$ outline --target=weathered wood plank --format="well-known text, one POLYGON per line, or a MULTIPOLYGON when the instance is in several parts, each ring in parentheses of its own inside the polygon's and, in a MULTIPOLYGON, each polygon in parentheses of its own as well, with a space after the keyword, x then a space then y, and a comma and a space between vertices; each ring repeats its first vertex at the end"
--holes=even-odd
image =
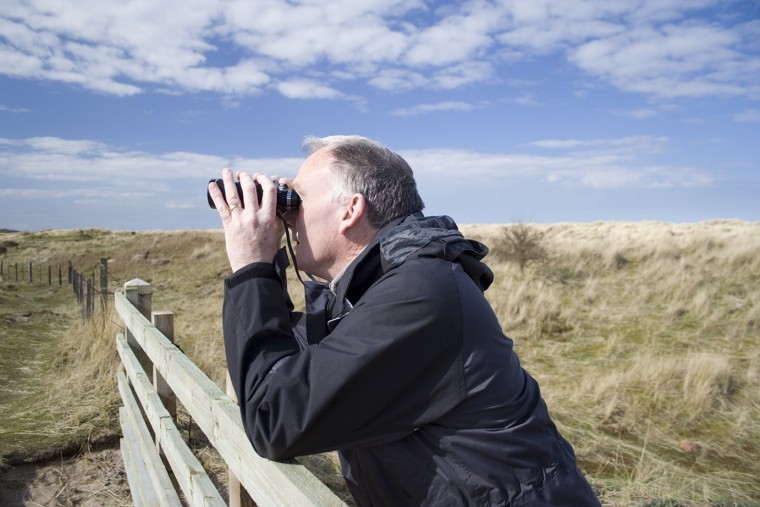
POLYGON ((130 332, 170 386, 172 390, 246 489, 260 506, 345 505, 340 499, 304 467, 293 460, 285 462, 270 461, 258 456, 250 445, 245 434, 237 405, 175 346, 168 341, 152 324, 135 309, 123 295, 117 292, 115 296, 115 307, 130 332))
MULTIPOLYGON (((169 413, 161 403, 160 398, 147 379, 147 375, 141 370, 139 362, 128 346, 126 338, 120 334, 117 338, 117 349, 124 365, 127 374, 165 455, 179 485, 190 505, 205 506, 225 506, 226 504, 201 464, 184 442, 169 413)), ((125 374, 119 373, 117 377, 120 392, 124 393, 130 389, 125 374)))
POLYGON ((149 504, 173 507, 181 507, 181 503, 167 472, 156 449, 147 427, 142 418, 136 401, 126 385, 126 391, 120 388, 120 391, 124 405, 119 412, 121 426, 124 437, 128 440, 134 464, 146 473, 149 485, 145 484, 145 479, 141 478, 142 491, 136 492, 149 504), (151 491, 155 494, 155 500, 148 497, 151 491))
MULTIPOLYGON (((120 450, 126 473, 132 499, 132 503, 134 507, 149 507, 152 505, 144 499, 144 495, 148 494, 152 494, 152 486, 147 476, 146 470, 135 461, 134 451, 127 438, 120 439, 120 450)), ((153 503, 157 502, 154 495, 152 495, 153 503)))

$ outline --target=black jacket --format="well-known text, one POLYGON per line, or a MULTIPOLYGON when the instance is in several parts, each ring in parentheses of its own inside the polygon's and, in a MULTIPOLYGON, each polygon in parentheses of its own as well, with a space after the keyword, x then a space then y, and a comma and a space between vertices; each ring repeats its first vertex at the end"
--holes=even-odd
POLYGON ((572 446, 560 436, 551 420, 535 380, 524 371, 483 293, 494 277, 480 260, 488 250, 477 242, 465 240, 448 217, 425 218, 420 213, 388 225, 341 276, 334 294, 322 286, 309 284, 306 319, 294 317, 281 272, 270 264, 253 264, 237 272, 226 283, 223 319, 228 368, 240 403, 241 415, 249 438, 258 454, 273 459, 338 450, 346 480, 359 505, 556 505, 577 506, 600 505, 576 465, 572 446))

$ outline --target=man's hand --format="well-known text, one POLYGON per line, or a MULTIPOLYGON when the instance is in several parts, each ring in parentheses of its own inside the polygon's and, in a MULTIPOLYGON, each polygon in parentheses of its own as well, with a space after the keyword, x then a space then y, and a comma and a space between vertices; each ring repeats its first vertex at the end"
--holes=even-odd
POLYGON ((232 172, 228 169, 224 169, 222 175, 227 202, 215 182, 209 183, 208 189, 221 218, 224 230, 227 253, 231 268, 234 272, 249 264, 256 262, 272 263, 279 248, 283 228, 279 226, 276 211, 276 196, 277 188, 272 179, 257 173, 252 176, 245 172, 238 172, 237 177, 241 184, 244 202, 240 202, 234 181, 232 172), (262 199, 259 205, 254 180, 262 187, 262 199))

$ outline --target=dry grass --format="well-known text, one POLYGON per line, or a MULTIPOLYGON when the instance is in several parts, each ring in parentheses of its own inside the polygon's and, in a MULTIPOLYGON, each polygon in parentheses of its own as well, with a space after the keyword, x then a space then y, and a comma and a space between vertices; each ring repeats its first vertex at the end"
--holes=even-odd
MULTIPOLYGON (((750 506, 760 503, 760 390, 760 224, 734 221, 717 221, 694 224, 643 223, 526 224, 538 231, 550 260, 521 271, 519 266, 489 255, 497 280, 486 293, 526 368, 538 378, 554 419, 575 447, 579 462, 599 492, 604 505, 750 506)), ((20 244, 5 258, 57 263, 72 259, 78 270, 97 273, 98 258, 108 257, 112 289, 137 276, 153 284, 153 308, 174 311, 177 343, 217 383, 223 386, 224 362, 221 334, 222 279, 229 274, 220 231, 145 232, 137 233, 88 230, 5 235, 20 244)), ((112 373, 116 360, 112 345, 114 316, 84 324, 72 317, 68 334, 61 339, 61 356, 52 362, 55 382, 46 401, 45 418, 64 413, 57 431, 87 435, 114 424, 115 392, 112 373)), ((467 235, 495 246, 503 229, 497 226, 463 226, 467 235)), ((333 454, 305 459, 311 468, 321 470, 325 479, 334 481, 337 468, 333 454)), ((3 308, 11 300, 0 293, 3 308)))
POLYGON ((95 318, 84 320, 79 318, 73 319, 69 327, 63 335, 58 354, 52 362, 51 375, 58 380, 50 386, 45 404, 45 409, 51 420, 55 420, 60 433, 79 435, 90 441, 98 437, 97 432, 115 428, 117 424, 116 411, 121 403, 116 386, 116 375, 118 364, 114 346, 118 325, 118 316, 113 311, 97 314, 95 318))
POLYGON ((512 264, 497 265, 497 287, 488 294, 508 334, 514 337, 525 367, 538 377, 553 414, 578 451, 580 463, 596 484, 603 486, 601 496, 607 505, 629 505, 651 500, 672 500, 689 505, 755 505, 760 498, 760 467, 756 458, 760 450, 760 393, 754 386, 758 386, 760 274, 760 225, 723 221, 697 224, 621 223, 534 225, 545 233, 544 242, 553 260, 524 277, 512 264))

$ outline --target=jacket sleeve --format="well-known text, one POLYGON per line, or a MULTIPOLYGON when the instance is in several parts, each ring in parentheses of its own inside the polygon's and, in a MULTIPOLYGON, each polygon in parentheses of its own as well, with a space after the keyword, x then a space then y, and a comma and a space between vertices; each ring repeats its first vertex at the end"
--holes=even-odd
POLYGON ((458 295, 452 275, 434 276, 421 270, 410 269, 403 273, 397 269, 387 274, 370 288, 347 316, 318 344, 299 349, 290 331, 286 305, 277 281, 267 276, 252 277, 241 283, 227 285, 224 314, 225 343, 230 371, 240 402, 244 426, 256 451, 265 458, 276 459, 383 443, 401 438, 445 413, 461 400, 463 390, 461 344, 461 324, 458 295))

